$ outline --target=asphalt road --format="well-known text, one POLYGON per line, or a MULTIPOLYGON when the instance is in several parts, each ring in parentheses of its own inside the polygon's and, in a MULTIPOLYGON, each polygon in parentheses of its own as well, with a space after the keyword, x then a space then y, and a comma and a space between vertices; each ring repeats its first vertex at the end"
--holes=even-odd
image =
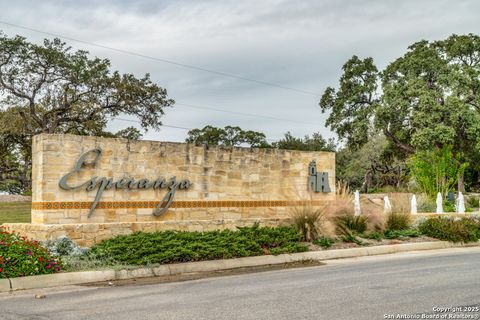
POLYGON ((323 266, 255 273, 180 282, 93 288, 79 287, 43 290, 46 295, 45 299, 34 299, 35 291, 0 295, 0 319, 111 319, 115 320, 152 319, 351 319, 359 320, 396 319, 397 314, 411 316, 415 319, 435 318, 452 319, 463 315, 459 319, 480 319, 480 312, 474 311, 480 307, 480 248, 465 248, 401 254, 332 261, 323 266), (473 311, 435 312, 434 307, 472 306, 473 311))

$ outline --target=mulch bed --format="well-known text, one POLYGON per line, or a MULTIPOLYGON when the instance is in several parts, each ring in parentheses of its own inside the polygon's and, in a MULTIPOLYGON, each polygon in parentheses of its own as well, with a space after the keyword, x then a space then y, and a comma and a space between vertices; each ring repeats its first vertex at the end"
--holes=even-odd
POLYGON ((360 237, 356 237, 363 242, 363 245, 359 245, 355 243, 340 242, 334 243, 331 247, 327 249, 323 249, 323 248, 312 243, 309 243, 309 250, 312 251, 339 249, 355 248, 364 247, 374 246, 389 245, 411 243, 439 241, 441 240, 425 236, 421 236, 419 237, 408 238, 400 239, 383 239, 379 241, 370 239, 365 239, 360 237))

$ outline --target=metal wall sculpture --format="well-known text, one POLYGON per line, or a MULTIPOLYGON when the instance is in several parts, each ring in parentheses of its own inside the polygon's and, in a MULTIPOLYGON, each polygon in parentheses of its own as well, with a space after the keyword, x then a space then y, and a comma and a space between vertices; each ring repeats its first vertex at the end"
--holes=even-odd
POLYGON ((308 170, 309 170, 308 183, 309 190, 316 192, 322 192, 326 193, 331 192, 328 179, 328 173, 326 172, 317 172, 316 160, 314 160, 310 162, 308 170))

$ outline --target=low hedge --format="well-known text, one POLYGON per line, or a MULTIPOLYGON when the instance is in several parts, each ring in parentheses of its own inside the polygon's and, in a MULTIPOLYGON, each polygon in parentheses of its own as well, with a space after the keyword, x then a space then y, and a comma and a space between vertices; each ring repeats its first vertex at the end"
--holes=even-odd
POLYGON ((426 235, 437 239, 455 242, 477 242, 480 238, 480 222, 478 219, 469 217, 458 218, 442 217, 434 217, 426 220, 419 225, 419 230, 426 235))
POLYGON ((0 225, 0 278, 8 278, 26 276, 55 273, 61 271, 61 266, 60 261, 56 259, 43 247, 36 241, 29 240, 14 233, 9 232, 0 225))
POLYGON ((233 258, 271 254, 291 253, 308 251, 308 246, 301 243, 302 235, 292 226, 284 226, 275 228, 254 226, 239 228, 235 231, 230 230, 201 232, 190 232, 166 231, 149 233, 139 232, 128 235, 123 235, 108 239, 92 247, 89 253, 91 258, 104 261, 108 264, 126 264, 130 265, 163 264, 182 262, 233 258))

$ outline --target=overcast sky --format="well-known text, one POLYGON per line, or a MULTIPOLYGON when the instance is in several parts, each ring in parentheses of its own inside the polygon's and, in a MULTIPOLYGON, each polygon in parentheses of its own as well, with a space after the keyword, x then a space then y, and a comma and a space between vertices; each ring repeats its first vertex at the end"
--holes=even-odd
MULTIPOLYGON (((288 130, 298 137, 318 131, 328 138, 334 135, 324 126, 325 118, 317 104, 326 86, 337 86, 343 63, 354 54, 364 57, 372 56, 380 69, 403 54, 409 45, 422 39, 432 40, 443 39, 451 34, 480 33, 480 1, 419 1, 337 1, 226 0, 216 1, 23 1, 0 0, 0 20, 52 33, 128 51, 297 89, 308 93, 278 88, 182 67, 72 41, 66 40, 72 47, 87 50, 93 55, 111 60, 113 69, 141 76, 148 71, 156 83, 168 90, 169 96, 179 102, 175 107, 167 110, 162 122, 167 125, 194 128, 202 127, 209 124, 217 126, 236 125, 245 129, 263 131, 271 141, 280 138, 288 130), (247 116, 184 106, 191 105, 266 116, 271 118, 247 116)), ((163 127, 161 131, 149 131, 143 138, 152 140, 183 141, 187 130, 163 127)), ((0 23, 0 29, 10 36, 20 34, 35 42, 51 36, 6 25, 0 23)), ((110 129, 115 131, 133 124, 117 120, 110 123, 110 129)))

